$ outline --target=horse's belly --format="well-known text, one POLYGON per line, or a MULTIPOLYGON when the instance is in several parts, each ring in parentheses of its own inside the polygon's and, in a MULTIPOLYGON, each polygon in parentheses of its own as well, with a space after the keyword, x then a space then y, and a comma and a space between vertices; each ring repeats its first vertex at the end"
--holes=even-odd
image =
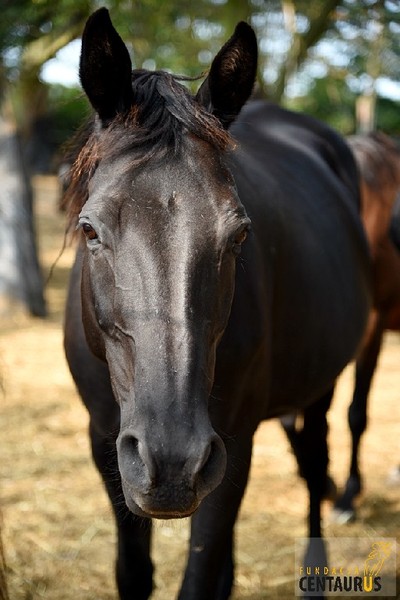
POLYGON ((355 357, 362 340, 367 322, 370 304, 367 284, 363 285, 361 281, 359 286, 353 286, 351 294, 345 293, 339 288, 334 289, 329 287, 321 297, 320 302, 314 305, 310 300, 309 309, 304 308, 276 332, 272 344, 269 391, 266 403, 266 417, 303 407, 321 397, 332 388, 338 375, 355 357))
POLYGON ((348 266, 341 269, 332 267, 327 260, 321 265, 311 261, 301 273, 301 266, 293 261, 279 281, 280 289, 268 283, 264 287, 265 293, 258 302, 254 301, 255 290, 243 285, 243 289, 251 289, 252 310, 242 310, 249 307, 250 302, 240 296, 234 303, 227 333, 218 352, 215 395, 223 398, 231 407, 227 420, 240 422, 245 412, 252 422, 274 417, 303 408, 328 392, 341 372, 355 357, 364 333, 371 304, 370 277, 367 259, 351 262, 344 253, 348 266))

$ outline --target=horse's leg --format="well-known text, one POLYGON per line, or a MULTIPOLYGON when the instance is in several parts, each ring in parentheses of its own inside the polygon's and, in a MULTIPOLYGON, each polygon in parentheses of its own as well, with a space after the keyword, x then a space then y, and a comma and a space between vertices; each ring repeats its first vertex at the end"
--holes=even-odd
POLYGON ((300 441, 299 430, 297 426, 298 413, 294 412, 283 416, 279 419, 282 427, 286 435, 298 464, 299 474, 302 478, 303 476, 299 459, 300 454, 299 445, 300 441))
POLYGON ((152 590, 152 575, 153 569, 149 552, 151 529, 151 521, 131 515, 125 505, 117 461, 115 441, 119 428, 120 410, 114 398, 107 366, 92 354, 87 344, 83 326, 80 290, 81 254, 78 253, 72 272, 65 317, 64 340, 65 351, 70 370, 82 400, 90 416, 90 424, 89 429, 93 459, 102 477, 115 514, 118 540, 118 553, 116 567, 116 578, 121 600, 148 600, 152 590))
POLYGON ((234 577, 233 539, 235 522, 242 498, 246 487, 251 460, 252 442, 252 434, 226 441, 228 456, 227 470, 223 481, 220 486, 204 500, 192 518, 190 546, 188 560, 184 578, 178 600, 227 600, 231 593, 234 577))
MULTIPOLYGON (((297 425, 297 420, 303 418, 303 414, 294 413, 293 413, 282 416, 279 420, 284 430, 292 450, 297 462, 299 475, 300 477, 305 478, 303 470, 303 455, 302 448, 303 440, 300 426, 297 425)), ((329 500, 333 500, 336 498, 337 490, 336 484, 329 474, 327 474, 326 483, 326 487, 323 498, 329 500)))
POLYGON ((309 506, 308 523, 309 543, 304 560, 304 566, 309 567, 319 567, 322 573, 327 563, 327 558, 324 544, 321 535, 321 503, 327 488, 328 452, 327 437, 328 433, 327 412, 330 406, 334 389, 332 388, 325 396, 305 409, 303 427, 300 433, 300 440, 299 451, 301 455, 300 463, 304 477, 306 481, 309 494, 309 506))
POLYGON ((81 330, 81 337, 66 335, 66 352, 70 368, 81 397, 90 415, 89 431, 94 461, 102 477, 106 490, 111 501, 116 520, 118 541, 118 551, 116 567, 116 578, 121 600, 148 600, 152 590, 152 566, 149 554, 151 528, 150 521, 132 516, 125 505, 117 461, 115 441, 119 428, 119 408, 113 396, 107 367, 89 352, 81 330))
POLYGON ((153 587, 152 581, 153 569, 150 557, 151 520, 134 516, 126 507, 123 495, 119 472, 114 438, 106 437, 97 431, 91 422, 90 429, 90 436, 94 461, 102 477, 106 490, 111 501, 115 517, 117 528, 118 550, 116 566, 116 577, 120 600, 146 600, 150 597, 153 587))
POLYGON ((359 466, 359 450, 361 437, 367 427, 367 404, 371 383, 376 367, 381 347, 384 327, 382 319, 378 318, 373 327, 366 343, 356 362, 355 371, 355 386, 352 400, 348 412, 348 420, 352 441, 351 459, 349 473, 344 492, 335 504, 336 520, 344 523, 355 517, 354 499, 361 493, 362 484, 359 466))

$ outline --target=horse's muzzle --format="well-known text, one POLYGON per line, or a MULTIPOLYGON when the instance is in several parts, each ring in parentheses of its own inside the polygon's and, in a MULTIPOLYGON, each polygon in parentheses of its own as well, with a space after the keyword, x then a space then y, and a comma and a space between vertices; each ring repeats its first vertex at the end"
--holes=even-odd
POLYGON ((131 511, 141 516, 163 519, 189 517, 198 507, 202 499, 215 489, 221 483, 226 467, 226 454, 225 447, 220 437, 213 430, 201 436, 201 441, 194 443, 193 436, 186 445, 178 436, 175 440, 172 434, 168 444, 160 443, 153 431, 155 441, 151 443, 140 437, 132 429, 126 429, 120 433, 117 441, 118 461, 126 504, 131 511))

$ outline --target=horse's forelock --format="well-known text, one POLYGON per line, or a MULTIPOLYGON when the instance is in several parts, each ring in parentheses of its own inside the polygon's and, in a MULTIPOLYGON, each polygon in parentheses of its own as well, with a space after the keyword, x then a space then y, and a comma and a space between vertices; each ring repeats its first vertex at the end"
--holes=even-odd
POLYGON ((75 155, 71 155, 72 158, 69 170, 65 176, 65 188, 61 203, 61 209, 65 211, 67 215, 67 234, 74 234, 78 219, 79 214, 88 197, 88 190, 89 182, 93 175, 96 169, 100 159, 100 155, 98 141, 98 136, 93 132, 88 134, 82 141, 82 136, 78 136, 79 148, 76 150, 75 155))
POLYGON ((112 158, 132 152, 131 167, 140 167, 151 159, 162 160, 172 152, 177 155, 181 147, 185 132, 189 132, 221 151, 232 148, 234 144, 230 135, 222 126, 216 118, 211 115, 193 98, 185 87, 173 76, 165 72, 159 71, 154 72, 139 70, 132 73, 132 83, 134 103, 129 112, 124 114, 118 114, 112 122, 103 130, 99 130, 97 123, 92 120, 91 128, 78 138, 80 150, 72 165, 68 178, 68 185, 62 201, 62 206, 67 212, 69 224, 68 231, 74 231, 79 214, 88 197, 88 185, 100 161, 105 158, 112 158))

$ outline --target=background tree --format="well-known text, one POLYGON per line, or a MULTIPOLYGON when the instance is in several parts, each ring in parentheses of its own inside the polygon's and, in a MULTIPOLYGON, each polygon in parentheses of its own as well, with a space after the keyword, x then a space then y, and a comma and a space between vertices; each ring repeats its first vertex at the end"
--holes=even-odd
POLYGON ((38 262, 34 227, 31 185, 25 169, 20 140, 11 117, 2 112, 0 116, 0 179, 1 183, 0 202, 0 313, 8 315, 17 301, 27 307, 34 316, 45 316, 46 308, 43 291, 43 281, 38 262))
POLYGON ((17 303, 24 305, 34 316, 44 316, 46 312, 42 275, 39 265, 34 224, 30 175, 46 161, 46 145, 41 144, 41 132, 47 130, 42 126, 48 113, 48 87, 40 79, 41 66, 67 43, 79 35, 90 6, 72 9, 65 17, 62 9, 65 3, 55 1, 51 3, 32 3, 25 0, 14 0, 5 6, 0 23, 0 175, 2 185, 0 195, 0 295, 2 312, 8 314, 17 303))
POLYGON ((30 171, 41 171, 41 165, 36 163, 38 157, 44 162, 43 152, 46 150, 40 140, 44 130, 42 126, 49 114, 48 96, 50 87, 41 80, 42 65, 55 56, 58 51, 81 34, 85 21, 91 11, 91 2, 81 2, 77 3, 70 0, 54 0, 35 3, 24 0, 13 0, 4 11, 4 19, 0 25, 0 55, 2 59, 5 82, 8 86, 9 92, 8 100, 15 115, 19 132, 24 142, 27 162, 30 171))
MULTIPOLYGON (((162 4, 157 0, 107 0, 98 3, 90 0, 43 0, 37 4, 23 0, 8 0, 4 13, 5 18, 0 25, 0 51, 9 81, 13 81, 14 99, 18 122, 28 149, 35 146, 31 138, 43 140, 43 119, 49 119, 49 86, 44 84, 40 77, 42 65, 69 41, 79 37, 88 14, 105 3, 112 13, 114 23, 130 47, 135 67, 165 68, 194 77, 209 66, 211 58, 230 34, 238 20, 248 20, 256 30, 260 47, 259 86, 261 93, 273 100, 286 104, 294 102, 301 109, 302 102, 311 109, 315 84, 322 91, 322 79, 328 87, 319 99, 319 112, 323 114, 320 101, 332 99, 331 91, 336 83, 348 98, 372 93, 379 98, 384 80, 400 81, 400 34, 400 6, 395 0, 240 0, 176 0, 162 4), (35 135, 38 128, 42 135, 35 135)), ((45 164, 44 153, 35 151, 30 156, 40 156, 45 164)), ((33 160, 35 170, 40 168, 33 160)))
POLYGON ((398 2, 365 0, 346 0, 337 4, 331 16, 331 23, 317 43, 309 49, 297 71, 292 73, 286 85, 286 99, 289 105, 308 111, 338 127, 345 134, 353 132, 356 127, 370 129, 376 127, 391 134, 400 132, 400 111, 385 96, 384 92, 400 82, 400 6, 398 2), (366 100, 370 110, 369 120, 365 123, 356 122, 357 112, 356 108, 359 100, 366 100), (297 94, 293 93, 293 88, 297 88, 297 94))
POLYGON ((45 314, 44 300, 40 301, 41 278, 36 259, 23 268, 22 262, 35 256, 34 227, 29 221, 31 215, 29 179, 24 175, 56 169, 55 152, 88 111, 79 91, 58 85, 50 85, 42 79, 42 66, 72 40, 79 38, 88 15, 103 3, 109 8, 115 25, 130 48, 134 67, 169 69, 176 73, 194 77, 207 69, 213 56, 231 33, 239 20, 247 20, 255 28, 259 42, 260 54, 258 79, 259 93, 274 101, 314 114, 346 133, 354 132, 357 97, 366 97, 373 111, 368 127, 375 125, 392 134, 400 132, 400 111, 393 101, 383 98, 384 84, 400 82, 400 6, 397 0, 252 0, 176 0, 168 3, 155 0, 45 0, 4 0, 0 25, 0 76, 2 135, 0 142, 0 169, 9 176, 13 169, 19 181, 8 195, 3 191, 0 196, 0 260, 19 254, 24 258, 9 265, 7 272, 15 272, 8 279, 0 269, 0 294, 8 289, 10 280, 20 287, 17 296, 25 302, 33 314, 45 314), (3 222, 9 212, 6 203, 14 208, 15 218, 7 224, 13 233, 6 236, 3 222), (30 250, 20 252, 22 230, 30 241, 30 250), (16 142, 10 145, 7 136, 17 133, 16 142), (16 157, 10 168, 11 146, 16 157), (32 283, 25 282, 28 273, 32 283), (35 293, 27 292, 33 286, 35 293))

